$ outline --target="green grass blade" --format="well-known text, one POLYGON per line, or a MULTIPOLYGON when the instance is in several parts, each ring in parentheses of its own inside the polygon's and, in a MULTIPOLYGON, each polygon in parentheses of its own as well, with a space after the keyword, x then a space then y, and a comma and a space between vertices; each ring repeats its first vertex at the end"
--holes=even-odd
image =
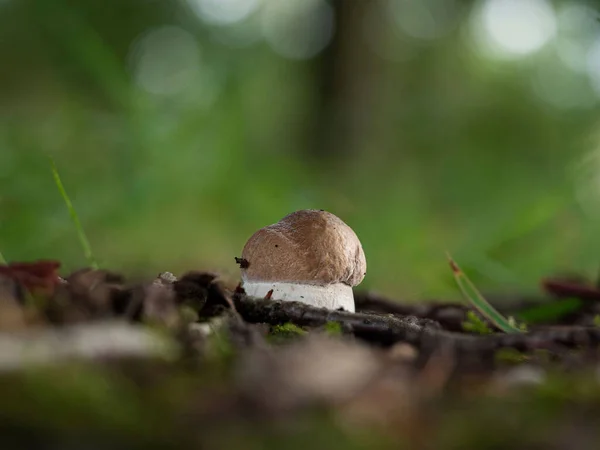
POLYGON ((78 238, 83 249, 85 257, 91 267, 97 270, 98 265, 92 253, 91 247, 87 238, 75 209, 65 189, 55 164, 54 160, 50 157, 50 163, 55 183, 66 205, 77 232, 78 238))
POLYGON ((487 301, 463 272, 452 258, 448 255, 449 262, 456 281, 463 294, 480 313, 500 330, 507 333, 521 333, 524 331, 513 325, 489 303, 487 301))
POLYGON ((2 253, 0 251, 0 264, 5 265, 7 264, 7 262, 2 253))

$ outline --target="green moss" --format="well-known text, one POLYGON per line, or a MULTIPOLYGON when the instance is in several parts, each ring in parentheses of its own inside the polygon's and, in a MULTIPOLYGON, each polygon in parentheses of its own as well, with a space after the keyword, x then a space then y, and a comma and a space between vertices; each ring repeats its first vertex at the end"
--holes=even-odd
POLYGON ((517 321, 514 317, 510 316, 508 318, 508 323, 513 327, 522 331, 522 332, 526 332, 528 331, 527 324, 523 322, 517 322, 517 321))
POLYGON ((268 340, 273 343, 277 343, 284 342, 306 335, 307 331, 289 322, 284 324, 271 327, 268 337, 268 340))
POLYGON ((280 325, 276 325, 271 328, 271 334, 275 335, 275 334, 298 335, 303 335, 307 334, 307 331, 290 322, 280 325))
POLYGON ((342 334, 342 327, 340 323, 332 321, 328 321, 325 326, 325 330, 328 335, 337 336, 338 336, 342 334))
POLYGON ((493 332, 483 320, 473 311, 467 311, 466 320, 462 323, 462 327, 464 331, 483 335, 488 334, 492 334, 493 332))

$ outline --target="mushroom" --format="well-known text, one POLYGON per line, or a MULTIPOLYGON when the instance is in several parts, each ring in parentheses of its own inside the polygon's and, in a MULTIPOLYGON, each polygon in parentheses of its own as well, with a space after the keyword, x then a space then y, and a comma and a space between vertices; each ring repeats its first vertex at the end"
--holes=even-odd
POLYGON ((249 296, 301 302, 316 307, 324 307, 332 310, 343 309, 350 312, 355 312, 353 292, 352 287, 358 285, 363 279, 366 273, 366 260, 360 241, 352 229, 336 216, 323 210, 300 210, 286 216, 278 222, 261 229, 252 235, 243 248, 242 257, 236 259, 240 266, 242 278, 242 287, 249 296))

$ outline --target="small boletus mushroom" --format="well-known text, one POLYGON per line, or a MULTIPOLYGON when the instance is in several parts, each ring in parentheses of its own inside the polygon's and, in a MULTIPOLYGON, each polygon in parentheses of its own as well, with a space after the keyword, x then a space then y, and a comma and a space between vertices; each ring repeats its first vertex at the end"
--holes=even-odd
POLYGON ((343 309, 350 312, 355 312, 353 292, 352 287, 358 285, 363 279, 366 273, 366 260, 360 241, 352 229, 336 216, 323 210, 301 210, 288 215, 276 223, 263 228, 252 235, 245 245, 241 257, 236 259, 240 266, 242 278, 242 286, 249 296, 280 300, 297 301, 317 307, 324 307, 332 310, 343 309))

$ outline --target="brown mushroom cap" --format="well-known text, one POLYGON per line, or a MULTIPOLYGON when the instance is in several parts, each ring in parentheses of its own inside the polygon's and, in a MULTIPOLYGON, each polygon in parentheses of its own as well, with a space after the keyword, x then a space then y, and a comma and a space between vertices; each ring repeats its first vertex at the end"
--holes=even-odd
POLYGON ((359 284, 364 278, 366 271, 366 260, 360 241, 352 229, 336 216, 328 212, 320 210, 302 210, 290 214, 274 224, 258 230, 247 242, 242 253, 242 258, 248 262, 247 267, 242 268, 242 280, 252 282, 271 281, 323 285, 342 283, 352 286, 359 284))

